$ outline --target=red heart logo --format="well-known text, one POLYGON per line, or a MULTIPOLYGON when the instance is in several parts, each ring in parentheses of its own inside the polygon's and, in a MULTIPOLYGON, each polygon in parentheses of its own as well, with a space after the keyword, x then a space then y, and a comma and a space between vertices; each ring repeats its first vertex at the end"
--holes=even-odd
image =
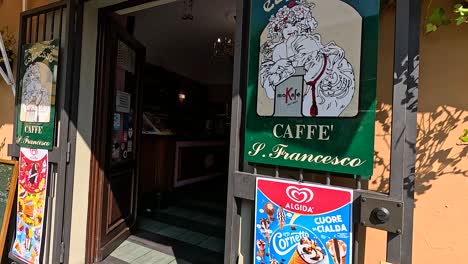
POLYGON ((298 203, 307 203, 311 201, 314 196, 313 191, 307 188, 299 188, 295 186, 290 186, 286 188, 286 193, 289 198, 294 201, 298 203))

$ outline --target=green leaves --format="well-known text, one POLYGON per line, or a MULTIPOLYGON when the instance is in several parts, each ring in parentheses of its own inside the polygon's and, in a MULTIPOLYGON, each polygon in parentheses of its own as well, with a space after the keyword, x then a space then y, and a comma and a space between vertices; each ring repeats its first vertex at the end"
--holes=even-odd
POLYGON ((453 8, 451 15, 455 15, 455 17, 451 19, 447 16, 444 8, 438 7, 433 10, 431 14, 428 18, 428 21, 425 27, 427 33, 435 32, 440 26, 444 26, 449 24, 453 21, 458 26, 468 22, 468 7, 464 7, 468 4, 468 0, 458 0, 459 3, 455 4, 453 8))
POLYGON ((445 9, 438 7, 440 8, 435 8, 432 13, 429 17, 428 19, 429 21, 426 25, 426 33, 434 32, 435 31, 441 26, 450 24, 450 20, 447 18, 446 14, 445 9))
POLYGON ((458 26, 466 22, 467 18, 468 17, 462 16, 460 16, 455 19, 456 23, 457 27, 458 26))
POLYGON ((450 23, 449 18, 448 20, 445 13, 445 9, 439 7, 434 9, 432 14, 430 15, 429 20, 430 22, 436 25, 441 25, 450 23))
POLYGON ((436 31, 438 27, 435 25, 431 23, 427 23, 429 24, 426 24, 426 33, 434 32, 436 31))
MULTIPOLYGON (((454 13, 458 14, 458 16, 455 20, 457 25, 462 25, 460 24, 466 23, 467 19, 468 12, 468 8, 463 8, 465 7, 461 4, 456 4, 454 7, 454 13)), ((466 0, 463 1, 467 2, 466 0)))
POLYGON ((458 138, 463 142, 466 143, 468 143, 468 129, 464 129, 464 134, 458 138))

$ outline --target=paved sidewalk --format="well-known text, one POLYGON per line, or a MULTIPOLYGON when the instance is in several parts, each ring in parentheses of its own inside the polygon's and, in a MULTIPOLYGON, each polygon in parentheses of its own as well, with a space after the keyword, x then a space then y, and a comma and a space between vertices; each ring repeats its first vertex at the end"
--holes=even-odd
POLYGON ((173 256, 169 255, 131 241, 132 237, 131 239, 126 241, 118 248, 107 258, 100 264, 188 264, 191 263, 177 258, 173 256))

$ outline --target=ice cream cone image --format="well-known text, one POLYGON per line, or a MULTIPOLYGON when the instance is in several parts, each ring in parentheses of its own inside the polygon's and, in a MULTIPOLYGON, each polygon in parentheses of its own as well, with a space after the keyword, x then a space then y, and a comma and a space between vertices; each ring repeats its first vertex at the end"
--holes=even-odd
POLYGON ((283 229, 285 225, 285 222, 283 221, 282 220, 279 224, 280 230, 284 230, 283 229))
POLYGON ((289 264, 307 264, 307 262, 305 262, 298 252, 297 248, 294 253, 290 259, 288 263, 289 264))
POLYGON ((32 234, 31 229, 27 228, 26 227, 25 233, 25 237, 24 241, 25 245, 24 246, 26 250, 30 250, 31 246, 31 238, 32 234))
POLYGON ((277 212, 277 217, 279 224, 280 230, 284 230, 283 229, 285 225, 286 215, 283 208, 281 207, 280 206, 277 212))
POLYGON ((270 225, 269 220, 264 218, 260 220, 261 231, 262 233, 265 237, 269 246, 270 238, 270 228, 269 230, 270 225))
POLYGON ((267 214, 270 221, 271 222, 273 222, 274 218, 275 209, 273 204, 269 202, 267 202, 266 204, 265 202, 264 209, 265 213, 267 214))
POLYGON ((16 251, 20 254, 22 254, 21 247, 19 243, 20 242, 16 242, 14 247, 16 251))
POLYGON ((265 250, 264 249, 260 249, 257 251, 257 255, 261 257, 261 259, 264 259, 265 255, 265 250))
POLYGON ((35 262, 36 258, 37 258, 38 254, 36 250, 33 250, 31 254, 31 261, 34 262, 35 262))
POLYGON ((266 243, 262 240, 260 239, 255 243, 257 243, 258 251, 257 250, 257 255, 261 257, 263 260, 265 256, 265 247, 266 243))
POLYGON ((303 237, 297 247, 290 259, 288 264, 310 264, 319 263, 323 260, 325 256, 321 248, 317 246, 317 243, 308 237, 303 237))
POLYGON ((34 215, 34 208, 32 204, 30 203, 26 204, 25 204, 23 208, 24 211, 23 212, 26 216, 27 217, 31 218, 32 219, 34 215))
POLYGON ((346 243, 342 241, 335 238, 334 238, 327 241, 326 246, 328 249, 332 257, 333 261, 334 264, 346 264, 346 256, 347 248, 346 243))

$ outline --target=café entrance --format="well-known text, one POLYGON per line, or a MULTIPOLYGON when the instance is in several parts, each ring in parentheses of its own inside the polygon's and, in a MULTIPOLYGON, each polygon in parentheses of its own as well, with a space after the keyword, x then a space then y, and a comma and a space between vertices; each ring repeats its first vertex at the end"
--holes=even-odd
MULTIPOLYGON (((213 2, 201 4, 206 12, 198 15, 194 1, 148 0, 91 0, 85 1, 63 0, 47 6, 21 13, 19 48, 49 35, 45 29, 41 34, 40 25, 52 27, 52 39, 58 33, 60 40, 59 94, 57 108, 56 140, 54 148, 49 154, 51 191, 48 195, 48 207, 52 204, 47 223, 44 263, 76 263, 93 263, 100 262, 123 263, 157 261, 165 259, 169 262, 220 262, 218 249, 204 247, 200 241, 210 241, 215 245, 221 238, 212 229, 203 236, 199 236, 213 220, 219 208, 216 203, 227 204, 224 263, 234 263, 261 258, 252 248, 265 246, 252 240, 251 230, 255 229, 252 218, 256 179, 268 177, 291 178, 295 181, 318 181, 301 167, 293 171, 280 164, 267 167, 247 162, 244 155, 247 110, 252 101, 248 96, 255 85, 248 85, 246 73, 251 65, 249 56, 256 58, 254 49, 249 50, 249 26, 264 26, 255 19, 269 20, 265 13, 274 10, 273 1, 257 2, 255 7, 262 12, 254 12, 248 1, 237 1, 236 51, 234 73, 227 82, 211 81, 201 77, 205 72, 218 78, 223 75, 215 71, 232 64, 232 40, 220 21, 209 20, 202 24, 180 22, 221 15, 227 21, 233 21, 229 9, 224 13, 213 2), (227 150, 212 150, 224 147, 230 125, 231 129, 229 161, 229 186, 226 193, 226 179, 215 165, 224 163, 217 158, 228 158, 227 150), (149 19, 138 31, 138 13, 151 9, 161 12, 148 15, 149 19), (182 4, 172 15, 179 23, 170 24, 164 14, 171 14, 165 7, 182 4), (218 106, 224 86, 232 86, 234 91, 218 106), (189 74, 181 69, 188 65, 199 74, 189 74), (195 45, 199 39, 211 39, 202 45, 195 45), (191 251, 197 258, 190 259, 184 254, 191 251), (163 52, 152 57, 152 51, 163 52), (209 214, 208 219, 196 213, 209 214), (169 63, 178 61, 174 69, 169 63), (150 41, 145 37, 158 36, 150 41), (196 47, 196 52, 191 52, 190 47, 196 47), (167 55, 180 55, 169 59, 167 55), (190 54, 201 55, 194 59, 190 54), (122 3, 107 8, 112 3, 122 3), (208 260, 199 257, 213 257, 208 260)), ((363 263, 365 230, 370 227, 387 231, 387 261, 393 263, 411 263, 415 180, 415 157, 417 98, 419 75, 419 49, 420 1, 387 1, 395 5, 395 41, 392 116, 392 131, 389 193, 382 194, 364 190, 366 181, 356 174, 352 180, 355 185, 354 244, 354 263, 363 263)), ((380 16, 368 10, 378 10, 378 2, 350 1, 362 8, 363 17, 374 21, 380 16)), ((20 149, 18 144, 8 145, 8 155, 19 158, 20 149)), ((322 173, 321 178, 326 185, 336 184, 331 179, 334 175, 322 173)), ((314 107, 307 107, 310 116, 318 113, 314 107)), ((294 8, 297 3, 291 2, 286 8, 294 8)), ((272 129, 264 126, 253 130, 272 129)), ((375 38, 363 38, 374 43, 375 38)), ((328 16, 332 20, 341 16, 328 16)), ((250 117, 257 113, 250 110, 250 117)))
POLYGON ((235 20, 235 2, 230 0, 216 1, 147 1, 142 6, 126 2, 99 10, 99 18, 96 71, 96 83, 92 143, 91 175, 87 259, 91 263, 103 261, 107 263, 217 263, 223 262, 229 154, 229 140, 235 20))

